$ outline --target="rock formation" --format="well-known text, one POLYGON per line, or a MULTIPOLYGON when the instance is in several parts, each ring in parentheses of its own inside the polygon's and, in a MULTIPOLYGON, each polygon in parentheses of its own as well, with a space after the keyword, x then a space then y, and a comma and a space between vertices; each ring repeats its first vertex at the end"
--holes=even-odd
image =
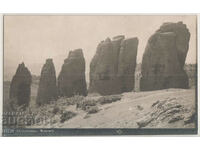
POLYGON ((27 67, 26 68, 24 63, 20 63, 18 67, 15 75, 13 76, 10 87, 10 91, 9 95, 10 99, 16 99, 16 104, 19 106, 24 106, 24 108, 28 106, 30 101, 31 85, 32 79, 31 74, 27 67))
POLYGON ((75 95, 81 95, 86 96, 87 94, 87 89, 85 77, 85 60, 83 54, 82 49, 77 49, 73 51, 70 51, 68 57, 68 58, 64 60, 64 64, 63 65, 60 73, 58 77, 58 88, 59 96, 62 96, 71 97, 75 95))
POLYGON ((54 64, 52 59, 47 59, 46 62, 42 68, 41 73, 39 85, 37 96, 36 103, 39 105, 43 104, 48 103, 52 100, 55 100, 57 95, 56 78, 56 74, 54 64))
POLYGON ((197 119, 196 116, 197 116, 194 105, 192 104, 186 106, 182 97, 180 100, 180 97, 175 98, 173 97, 168 97, 167 99, 161 100, 156 101, 151 105, 146 113, 144 113, 142 117, 135 121, 137 122, 138 128, 151 128, 156 126, 159 127, 167 127, 172 126, 174 127, 178 125, 178 126, 187 127, 195 126, 196 120, 197 119))
POLYGON ((105 41, 103 41, 98 45, 96 53, 91 62, 90 67, 90 81, 89 92, 94 93, 98 93, 102 95, 118 94, 124 92, 133 90, 134 86, 134 74, 136 62, 137 49, 138 43, 138 39, 136 38, 125 39, 125 37, 121 35, 122 36, 118 36, 114 37, 111 41, 108 37, 105 41))
POLYGON ((149 90, 156 90, 168 88, 188 88, 188 78, 186 73, 183 68, 185 63, 185 59, 188 51, 189 44, 190 34, 185 24, 179 22, 177 23, 165 23, 152 35, 148 41, 143 58, 142 63, 141 74, 142 72, 142 77, 140 81, 140 90, 144 91, 149 90))
POLYGON ((129 92, 133 90, 134 88, 134 80, 136 64, 137 50, 138 42, 137 38, 129 38, 131 39, 126 39, 122 41, 120 50, 118 66, 118 76, 120 81, 121 91, 122 92, 129 92))

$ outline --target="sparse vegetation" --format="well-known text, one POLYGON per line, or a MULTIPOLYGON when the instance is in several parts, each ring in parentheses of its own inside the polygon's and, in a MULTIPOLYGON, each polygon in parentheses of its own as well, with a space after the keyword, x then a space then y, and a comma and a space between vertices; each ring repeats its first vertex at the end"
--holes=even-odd
MULTIPOLYGON (((110 112, 110 108, 121 114, 120 115, 124 113, 126 114, 124 116, 137 110, 138 116, 140 117, 135 116, 133 120, 134 120, 135 124, 132 124, 134 128, 141 127, 147 127, 166 126, 173 126, 177 124, 183 123, 187 127, 191 127, 195 124, 196 118, 196 113, 189 113, 194 109, 188 109, 188 107, 183 108, 180 104, 171 104, 172 101, 176 101, 180 100, 185 99, 185 91, 183 90, 182 94, 176 94, 177 99, 168 100, 170 103, 166 105, 164 103, 165 99, 164 99, 158 94, 154 102, 149 99, 148 103, 150 111, 144 119, 144 121, 138 119, 141 118, 146 114, 142 114, 147 110, 146 106, 141 103, 137 103, 133 106, 127 106, 127 112, 122 112, 120 107, 121 103, 118 105, 114 105, 110 104, 122 99, 122 95, 114 95, 106 96, 94 95, 90 95, 86 97, 77 95, 70 98, 64 97, 59 97, 58 100, 51 101, 51 104, 45 104, 39 107, 35 107, 32 103, 25 111, 21 107, 17 107, 15 103, 16 100, 4 99, 4 112, 20 112, 22 115, 9 116, 12 120, 12 117, 19 118, 21 117, 25 119, 24 122, 20 122, 16 124, 12 124, 8 127, 20 128, 41 127, 46 128, 51 127, 68 127, 68 124, 67 124, 63 124, 83 112, 83 117, 80 117, 86 121, 91 119, 95 126, 102 126, 97 123, 96 115, 106 119, 105 116, 110 115, 106 112, 110 112), (184 119, 177 118, 175 117, 180 115, 184 115, 184 119), (157 119, 151 121, 151 117, 157 118, 157 119), (158 118, 156 116, 157 113, 161 114, 158 118), (148 116, 152 114, 153 115, 148 119, 148 116), (170 109, 166 110, 165 107, 166 106, 166 108, 170 107, 170 109), (102 113, 98 114, 100 110, 102 113), (165 111, 167 112, 161 113, 161 112, 165 111), (109 104, 107 107, 106 104, 109 104), (163 111, 160 109, 164 109, 163 111), (184 109, 187 108, 187 110, 184 109)), ((138 96, 143 101, 142 97, 149 95, 141 93, 132 93, 131 99, 137 100, 138 96)), ((78 117, 71 122, 67 122, 75 127, 79 126, 79 124, 75 125, 77 123, 78 117)), ((131 95, 124 94, 123 99, 124 103, 121 104, 123 105, 126 103, 126 97, 131 95)), ((166 92, 166 96, 170 90, 169 90, 165 90, 162 92, 166 92)), ((132 120, 130 120, 126 126, 130 128, 129 124, 132 120)), ((36 91, 36 86, 31 89, 36 91)), ((116 124, 111 127, 117 126, 119 124, 116 124)), ((191 91, 187 91, 187 93, 191 93, 191 91)), ((80 126, 84 126, 84 124, 80 124, 80 126)), ((3 91, 8 92, 9 90, 3 91)), ((107 122, 110 120, 106 120, 107 122)), ((187 102, 187 100, 184 101, 187 102)))
POLYGON ((75 115, 76 117, 76 113, 69 111, 67 111, 63 113, 60 118, 60 122, 63 123, 68 120, 74 117, 75 115))
POLYGON ((143 107, 139 105, 137 105, 137 109, 141 111, 142 109, 143 111, 143 107))
POLYGON ((86 110, 88 114, 90 114, 97 113, 99 110, 100 109, 96 106, 91 106, 86 109, 86 110))
POLYGON ((69 105, 74 105, 84 100, 84 96, 75 95, 75 96, 68 98, 66 98, 66 104, 69 105))
POLYGON ((92 106, 96 106, 97 103, 96 100, 92 99, 86 99, 86 100, 78 102, 76 105, 76 108, 79 108, 85 111, 90 107, 92 106))
POLYGON ((110 95, 108 96, 103 96, 98 99, 98 102, 101 104, 105 104, 115 102, 121 100, 122 95, 110 95))

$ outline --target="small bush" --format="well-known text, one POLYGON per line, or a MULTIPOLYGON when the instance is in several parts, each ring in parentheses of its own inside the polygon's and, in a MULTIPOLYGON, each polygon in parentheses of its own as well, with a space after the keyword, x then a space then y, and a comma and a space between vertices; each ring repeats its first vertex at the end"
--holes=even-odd
POLYGON ((97 113, 99 110, 97 106, 89 106, 86 111, 87 111, 88 115, 89 114, 97 113))
POLYGON ((119 95, 111 95, 109 96, 104 96, 99 98, 98 101, 100 104, 105 104, 115 102, 121 100, 121 97, 123 96, 119 95))
POLYGON ((76 117, 76 113, 69 111, 67 111, 63 113, 60 118, 60 122, 63 123, 68 120, 74 117, 75 115, 76 117))
POLYGON ((83 100, 84 100, 84 96, 75 95, 74 97, 67 98, 66 101, 67 105, 74 105, 78 103, 83 100))
POLYGON ((137 109, 141 111, 142 109, 143 111, 143 107, 139 105, 137 105, 137 109))
POLYGON ((96 106, 97 102, 96 101, 92 99, 87 99, 89 100, 79 101, 81 102, 77 103, 76 108, 81 108, 79 109, 85 110, 88 108, 86 107, 95 106, 96 106))

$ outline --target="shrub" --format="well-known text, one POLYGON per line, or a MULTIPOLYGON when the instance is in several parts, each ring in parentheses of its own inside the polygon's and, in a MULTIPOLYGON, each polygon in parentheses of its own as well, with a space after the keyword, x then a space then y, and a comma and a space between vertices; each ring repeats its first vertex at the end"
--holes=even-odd
POLYGON ((91 99, 86 99, 88 100, 81 101, 77 103, 76 108, 81 108, 79 109, 85 110, 88 108, 86 107, 92 106, 96 106, 97 102, 95 100, 91 99))
POLYGON ((119 95, 111 95, 109 96, 104 96, 99 98, 98 101, 100 104, 105 104, 115 102, 121 100, 121 97, 123 96, 119 95))
POLYGON ((76 113, 69 111, 67 111, 63 113, 60 118, 60 122, 63 123, 68 120, 74 117, 75 115, 76 117, 76 113))
POLYGON ((78 103, 83 100, 84 100, 84 96, 75 95, 75 96, 68 98, 66 100, 67 105, 74 105, 78 103))
POLYGON ((88 114, 90 114, 97 113, 99 110, 97 106, 88 106, 86 110, 88 114))
POLYGON ((141 111, 142 109, 143 111, 143 107, 139 105, 137 105, 137 109, 141 111))

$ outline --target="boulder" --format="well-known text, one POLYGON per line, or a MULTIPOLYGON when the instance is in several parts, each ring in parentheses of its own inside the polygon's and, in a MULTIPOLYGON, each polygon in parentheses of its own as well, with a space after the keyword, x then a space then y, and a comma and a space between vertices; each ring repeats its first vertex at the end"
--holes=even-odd
POLYGON ((188 88, 188 78, 186 73, 184 70, 185 59, 186 57, 189 45, 190 34, 186 26, 181 21, 177 23, 165 23, 152 35, 148 41, 143 57, 141 71, 142 76, 140 82, 140 90, 144 91, 153 90, 157 90, 171 88, 188 88))
POLYGON ((111 41, 108 37, 105 41, 103 41, 97 46, 97 50, 95 55, 92 60, 90 66, 90 81, 89 92, 92 93, 98 93, 102 95, 106 95, 117 94, 127 91, 129 91, 133 90, 134 86, 134 73, 136 62, 137 48, 138 44, 138 40, 137 38, 125 39, 125 37, 121 35, 114 37, 111 41), (133 78, 130 80, 128 79, 133 78))
POLYGON ((37 104, 40 105, 48 103, 53 100, 56 100, 57 95, 56 78, 56 74, 54 64, 52 59, 47 59, 45 64, 43 66, 41 71, 41 75, 40 78, 38 91, 36 101, 37 104))
POLYGON ((60 73, 58 77, 58 90, 59 96, 62 96, 71 97, 75 95, 81 95, 86 96, 87 94, 87 89, 85 77, 85 60, 83 54, 82 49, 77 49, 73 51, 70 51, 68 57, 68 58, 64 60, 64 64, 63 65, 60 73))
POLYGON ((10 85, 10 89, 9 98, 11 99, 15 99, 18 106, 24 106, 24 108, 28 106, 30 101, 31 85, 32 79, 31 74, 27 67, 26 68, 24 63, 20 63, 18 67, 16 73, 13 77, 10 85))

